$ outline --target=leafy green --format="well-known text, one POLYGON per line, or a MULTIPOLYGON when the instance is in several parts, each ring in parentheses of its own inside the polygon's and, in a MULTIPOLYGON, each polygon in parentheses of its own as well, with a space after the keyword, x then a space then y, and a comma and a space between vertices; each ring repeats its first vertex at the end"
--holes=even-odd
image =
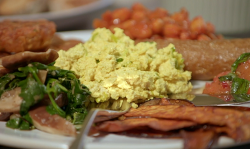
POLYGON ((7 84, 15 78, 15 75, 11 74, 6 74, 6 75, 0 78, 0 97, 5 90, 9 90, 13 88, 7 86, 7 84))
POLYGON ((122 62, 123 60, 123 58, 118 58, 117 57, 116 62, 122 62))
POLYGON ((245 53, 241 55, 237 58, 237 60, 232 64, 231 68, 231 72, 234 73, 235 73, 235 72, 237 68, 240 63, 245 62, 250 58, 250 53, 245 53))
POLYGON ((54 66, 54 63, 47 65, 42 64, 37 62, 33 62, 27 66, 18 68, 18 71, 6 75, 0 78, 0 95, 4 92, 13 89, 17 87, 21 87, 21 93, 18 95, 23 98, 20 109, 21 118, 12 119, 8 121, 6 125, 11 128, 26 129, 32 126, 32 121, 28 114, 30 108, 38 103, 43 99, 47 94, 51 102, 51 104, 46 107, 47 112, 51 114, 57 114, 60 116, 71 120, 72 123, 78 125, 82 123, 88 111, 84 104, 87 99, 91 93, 85 85, 81 84, 78 78, 73 71, 65 70, 61 69, 58 67, 54 66), (68 100, 68 104, 61 108, 56 104, 55 99, 61 94, 66 94, 68 100), (39 80, 38 74, 39 70, 47 70, 47 75, 46 80, 44 84, 39 80))
POLYGON ((10 128, 24 130, 28 130, 33 129, 32 122, 32 121, 28 114, 27 113, 24 117, 20 117, 11 119, 6 123, 6 126, 10 128))
POLYGON ((23 100, 21 104, 20 111, 20 113, 23 117, 23 115, 27 114, 31 106, 35 105, 37 103, 42 99, 43 99, 45 94, 46 94, 46 90, 44 85, 37 82, 36 81, 35 79, 31 77, 26 77, 28 78, 24 80, 19 82, 19 86, 21 87, 21 93, 18 95, 23 98, 23 100))
POLYGON ((247 94, 247 92, 249 88, 249 81, 245 79, 240 78, 236 77, 238 78, 234 78, 232 82, 231 90, 231 94, 232 94, 235 100, 235 101, 239 102, 246 101, 250 100, 250 95, 247 94))
POLYGON ((232 81, 234 77, 235 78, 238 76, 234 73, 230 73, 225 76, 218 77, 220 78, 218 79, 222 82, 223 81, 232 81))

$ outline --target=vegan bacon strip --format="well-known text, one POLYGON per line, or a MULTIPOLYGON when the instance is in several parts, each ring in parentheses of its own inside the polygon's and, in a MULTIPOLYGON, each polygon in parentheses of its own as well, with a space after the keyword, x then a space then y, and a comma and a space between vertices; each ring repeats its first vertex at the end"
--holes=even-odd
POLYGON ((181 136, 183 137, 184 141, 184 149, 199 149, 208 148, 212 145, 216 138, 216 134, 212 131, 207 131, 199 130, 197 131, 191 132, 185 131, 181 131, 181 136))
POLYGON ((136 109, 131 109, 126 113, 117 119, 95 123, 97 124, 90 130, 97 130, 101 134, 114 133, 118 135, 124 135, 136 137, 159 138, 182 138, 184 141, 184 149, 194 149, 198 148, 200 149, 211 148, 213 144, 217 143, 217 139, 223 135, 231 138, 238 142, 242 142, 250 140, 250 108, 244 107, 197 107, 189 101, 163 98, 157 98, 142 104, 136 109))
POLYGON ((196 125, 196 123, 191 121, 187 121, 171 120, 160 119, 152 118, 139 118, 133 119, 127 119, 120 121, 119 120, 113 121, 108 121, 101 124, 98 128, 98 130, 102 131, 115 132, 119 132, 128 130, 140 127, 147 126, 156 130, 166 131, 178 129, 182 128, 196 125))
POLYGON ((246 140, 250 139, 250 118, 244 113, 240 111, 236 110, 216 107, 192 107, 188 106, 170 105, 165 106, 157 105, 153 105, 155 106, 140 107, 137 109, 132 109, 127 113, 123 115, 126 117, 151 117, 165 119, 187 120, 188 120, 201 124, 208 124, 220 126, 226 126, 237 132, 237 140, 246 140))

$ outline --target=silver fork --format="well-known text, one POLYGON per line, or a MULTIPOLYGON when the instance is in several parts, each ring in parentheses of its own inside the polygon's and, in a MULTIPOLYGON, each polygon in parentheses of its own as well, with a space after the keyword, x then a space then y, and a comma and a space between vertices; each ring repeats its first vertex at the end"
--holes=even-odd
POLYGON ((70 144, 69 149, 84 149, 86 144, 85 143, 86 138, 88 135, 90 129, 93 123, 96 122, 105 120, 110 119, 117 117, 118 117, 123 114, 127 112, 128 110, 123 111, 119 111, 107 110, 94 108, 90 110, 84 121, 81 130, 80 128, 80 133, 76 136, 75 140, 70 144))

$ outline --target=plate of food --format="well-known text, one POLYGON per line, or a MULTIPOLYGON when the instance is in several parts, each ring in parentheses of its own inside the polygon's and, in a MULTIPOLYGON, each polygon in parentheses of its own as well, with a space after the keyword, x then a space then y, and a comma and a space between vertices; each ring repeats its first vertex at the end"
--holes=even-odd
MULTIPOLYGON (((249 39, 216 39, 221 37, 201 32, 185 37, 196 38, 185 40, 175 39, 168 37, 169 32, 165 33, 164 37, 154 34, 154 38, 143 38, 135 36, 122 27, 108 28, 98 27, 93 30, 66 32, 56 32, 55 23, 45 20, 35 20, 31 21, 6 21, 0 22, 0 31, 3 27, 6 33, 0 37, 1 62, 0 81, 1 90, 0 107, 0 131, 0 145, 22 148, 68 148, 75 138, 84 123, 90 123, 91 127, 83 140, 84 148, 94 149, 99 148, 210 148, 225 148, 229 146, 238 146, 244 143, 249 143, 250 138, 249 113, 249 106, 245 102, 249 97, 248 67, 249 63, 249 39), (94 122, 86 121, 88 114, 93 108, 105 109, 96 115, 94 122), (120 115, 116 115, 108 110, 127 112, 120 115), (231 102, 236 103, 245 103, 232 106, 224 105, 231 102), (216 101, 212 99, 219 101, 221 106, 215 105, 216 101)), ((146 11, 143 6, 137 4, 133 7, 146 11)), ((102 19, 94 22, 103 25, 102 19)), ((181 31, 177 35, 183 38, 181 31)), ((113 14, 108 12, 104 16, 113 14)))
POLYGON ((64 0, 60 1, 56 0, 21 0, 17 2, 12 0, 3 0, 0 4, 0 21, 8 19, 23 20, 46 19, 54 22, 57 26, 57 30, 66 30, 67 28, 87 26, 86 22, 91 21, 92 14, 97 15, 103 11, 114 2, 111 0, 64 0))

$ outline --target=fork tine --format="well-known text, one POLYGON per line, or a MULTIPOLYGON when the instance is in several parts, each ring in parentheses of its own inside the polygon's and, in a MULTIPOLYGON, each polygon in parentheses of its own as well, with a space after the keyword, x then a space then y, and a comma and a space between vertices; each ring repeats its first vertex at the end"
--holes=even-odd
POLYGON ((85 142, 88 135, 90 129, 93 123, 96 122, 103 120, 105 120, 117 117, 127 112, 130 109, 128 109, 124 111, 118 111, 108 110, 102 109, 94 108, 90 110, 87 116, 84 121, 81 129, 80 132, 70 146, 69 149, 84 149, 86 148, 86 144, 85 142))
POLYGON ((92 125, 96 115, 98 112, 98 110, 96 109, 91 109, 86 117, 84 121, 81 129, 80 132, 70 146, 69 149, 84 149, 85 147, 85 142, 84 144, 85 138, 87 135, 90 129, 91 125, 92 125))

